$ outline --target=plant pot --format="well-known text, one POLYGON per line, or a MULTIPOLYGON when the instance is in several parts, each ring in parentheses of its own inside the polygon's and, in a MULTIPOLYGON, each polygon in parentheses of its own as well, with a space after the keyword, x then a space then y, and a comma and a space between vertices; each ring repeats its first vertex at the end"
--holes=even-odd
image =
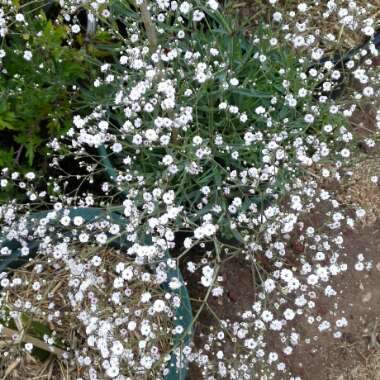
MULTIPOLYGON (((183 327, 184 333, 180 336, 174 336, 174 348, 178 348, 191 344, 192 325, 193 319, 189 295, 184 282, 181 272, 177 269, 167 269, 167 281, 161 286, 164 290, 180 297, 181 301, 181 305, 177 308, 173 323, 174 327, 179 326, 183 327), (178 280, 182 286, 178 289, 173 290, 168 286, 172 279, 178 280)), ((14 240, 7 240, 3 234, 0 234, 0 243, 2 247, 6 246, 11 249, 12 253, 5 258, 0 258, 0 273, 6 271, 11 268, 15 269, 21 266, 37 253, 39 245, 38 239, 34 239, 28 243, 29 255, 25 257, 21 255, 21 248, 19 243, 14 240)), ((122 217, 115 212, 111 212, 98 208, 71 208, 69 213, 70 217, 80 216, 88 223, 95 222, 103 217, 110 216, 112 222, 120 225, 124 225, 124 221, 122 217)), ((177 356, 172 352, 170 361, 167 366, 169 373, 165 376, 165 380, 185 380, 187 372, 186 364, 180 368, 176 368, 177 356)), ((43 211, 30 214, 28 219, 31 223, 46 217, 52 211, 43 211)), ((128 247, 128 242, 120 236, 119 238, 112 241, 111 245, 117 248, 128 247)), ((165 258, 169 258, 168 252, 165 258)))

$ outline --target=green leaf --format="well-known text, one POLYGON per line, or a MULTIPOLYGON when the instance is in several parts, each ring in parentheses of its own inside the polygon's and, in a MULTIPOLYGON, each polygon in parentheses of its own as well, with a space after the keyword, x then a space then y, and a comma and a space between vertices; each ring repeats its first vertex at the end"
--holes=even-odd
POLYGON ((0 148, 0 167, 7 167, 12 166, 14 158, 14 152, 13 148, 7 150, 3 148, 0 148))
MULTIPOLYGON (((11 122, 10 121, 6 119, 7 115, 0 115, 0 130, 4 130, 7 129, 11 130, 15 130, 17 128, 11 123, 15 120, 12 119, 11 122)), ((12 114, 11 112, 10 114, 12 114)))
POLYGON ((258 98, 266 98, 270 99, 272 96, 272 95, 251 89, 236 88, 231 90, 232 93, 240 95, 245 97, 258 98))

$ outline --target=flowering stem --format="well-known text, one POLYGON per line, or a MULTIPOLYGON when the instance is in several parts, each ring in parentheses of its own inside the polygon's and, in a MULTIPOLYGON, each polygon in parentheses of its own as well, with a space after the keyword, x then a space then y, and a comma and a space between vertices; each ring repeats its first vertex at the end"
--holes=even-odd
POLYGON ((41 340, 29 335, 25 334, 24 331, 20 333, 20 332, 14 330, 7 327, 2 327, 1 331, 1 335, 4 336, 11 338, 15 336, 15 335, 19 335, 19 336, 20 341, 22 341, 26 343, 32 343, 34 346, 39 348, 45 351, 50 352, 58 356, 63 357, 66 352, 58 347, 49 345, 41 340))

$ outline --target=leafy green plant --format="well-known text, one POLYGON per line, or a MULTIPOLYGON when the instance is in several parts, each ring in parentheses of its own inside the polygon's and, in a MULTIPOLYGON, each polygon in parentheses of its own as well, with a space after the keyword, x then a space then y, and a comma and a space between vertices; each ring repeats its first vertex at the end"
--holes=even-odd
MULTIPOLYGON (((117 104, 103 104, 111 136, 100 153, 114 167, 112 179, 119 177, 118 189, 129 195, 140 187, 147 189, 158 188, 173 191, 176 200, 188 210, 187 220, 195 224, 206 214, 219 209, 218 227, 223 239, 237 240, 244 244, 244 239, 231 225, 231 219, 237 208, 248 215, 257 213, 256 208, 265 209, 271 201, 282 196, 293 182, 308 170, 299 161, 323 160, 316 148, 319 144, 339 147, 339 130, 335 129, 336 138, 332 140, 323 130, 324 124, 345 125, 341 115, 332 115, 329 110, 331 103, 320 103, 318 113, 313 110, 313 92, 318 80, 300 73, 307 71, 308 61, 301 65, 295 52, 286 46, 279 46, 279 39, 264 25, 256 31, 255 38, 249 39, 238 31, 232 20, 223 16, 220 12, 207 13, 201 22, 196 23, 189 19, 173 27, 173 32, 159 37, 161 45, 165 44, 164 54, 174 54, 164 62, 158 62, 155 67, 157 73, 148 85, 145 81, 145 70, 128 70, 116 62, 112 68, 112 73, 119 73, 120 79, 114 82, 112 99, 125 98, 122 107, 117 104), (145 88, 140 98, 141 108, 126 117, 125 106, 134 107, 133 96, 140 86, 145 88), (172 104, 165 105, 165 92, 174 94, 172 104), (298 153, 297 140, 305 142, 304 154, 298 153), (128 74, 128 83, 121 88, 121 77, 128 74), (184 31, 188 38, 177 39, 178 31, 184 31), (133 126, 133 119, 137 119, 137 128, 133 126), (141 174, 140 178, 133 173, 141 174)), ((92 133, 103 133, 89 122, 92 133)), ((144 198, 137 197, 136 204, 144 204, 144 198)))
MULTIPOLYGON (((85 79, 89 81, 93 78, 96 66, 90 61, 84 48, 70 38, 70 28, 63 23, 58 23, 48 19, 45 13, 41 11, 27 14, 25 23, 16 23, 10 26, 9 34, 1 40, 1 48, 3 52, 2 67, 0 78, 0 132, 1 136, 0 151, 0 166, 15 167, 23 166, 30 167, 35 163, 37 156, 40 161, 48 151, 45 143, 52 137, 57 136, 65 132, 71 124, 73 111, 79 107, 80 89, 85 79)), ((42 168, 44 160, 34 165, 34 169, 42 168)))

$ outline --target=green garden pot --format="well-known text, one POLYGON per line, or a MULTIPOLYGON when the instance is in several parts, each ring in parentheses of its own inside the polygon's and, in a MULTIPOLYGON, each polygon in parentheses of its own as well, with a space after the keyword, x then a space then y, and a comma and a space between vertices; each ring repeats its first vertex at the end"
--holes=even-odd
MULTIPOLYGON (((190 345, 192 337, 192 325, 193 319, 191 305, 188 292, 181 273, 179 269, 168 269, 168 279, 162 286, 163 289, 176 295, 181 298, 181 306, 177 308, 174 322, 174 326, 182 326, 184 331, 183 335, 174 337, 173 346, 177 348, 190 345), (178 289, 173 290, 169 286, 171 279, 176 279, 183 285, 178 289)), ((0 257, 0 273, 12 268, 14 269, 20 267, 36 254, 39 246, 38 239, 32 240, 28 245, 30 252, 26 257, 21 255, 20 244, 14 240, 8 240, 0 233, 0 247, 6 246, 12 250, 12 254, 4 258, 0 257)), ((107 216, 110 216, 112 222, 122 226, 126 223, 121 216, 115 212, 111 212, 98 208, 70 208, 70 217, 81 216, 87 222, 94 222, 107 216)), ((185 380, 187 373, 187 364, 184 360, 184 365, 179 368, 176 367, 177 357, 173 352, 167 367, 169 373, 165 376, 165 380, 185 380)), ((29 218, 30 222, 39 220, 46 217, 50 211, 43 211, 30 214, 29 218)), ((130 244, 121 237, 110 244, 118 248, 128 247, 130 244)), ((169 258, 168 252, 166 258, 169 258)))

